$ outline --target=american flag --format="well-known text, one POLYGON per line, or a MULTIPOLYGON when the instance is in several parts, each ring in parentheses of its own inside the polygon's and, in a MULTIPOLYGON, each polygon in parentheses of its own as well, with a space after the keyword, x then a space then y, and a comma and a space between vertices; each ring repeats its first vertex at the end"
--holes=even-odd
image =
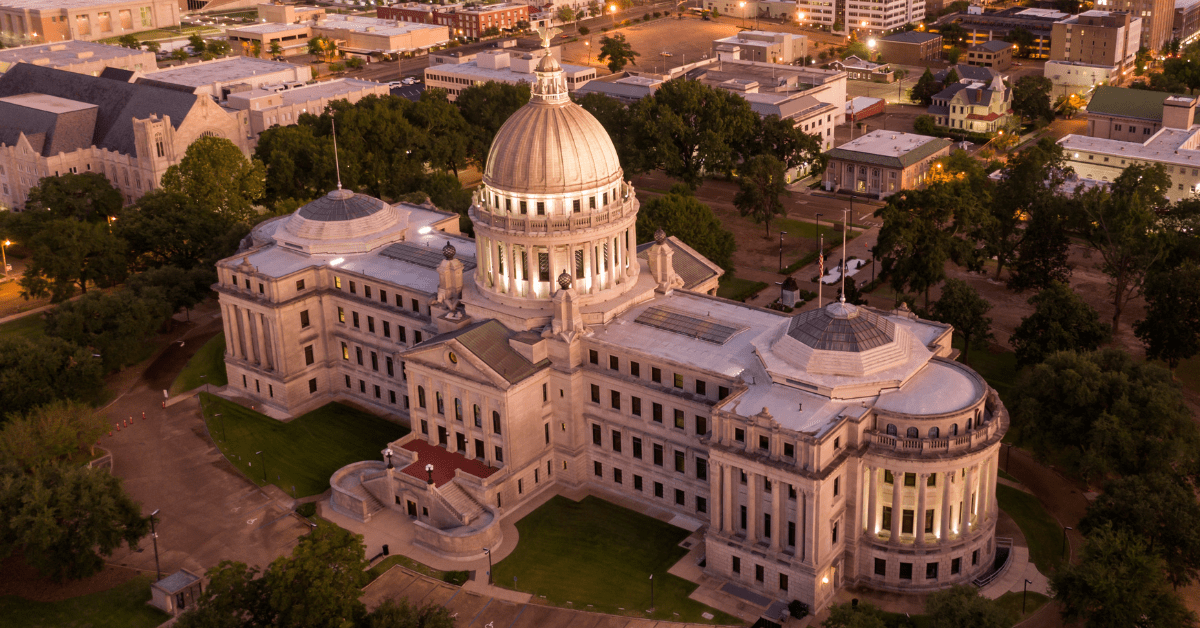
POLYGON ((825 273, 825 260, 823 252, 819 252, 818 257, 819 271, 819 275, 823 277, 825 273))

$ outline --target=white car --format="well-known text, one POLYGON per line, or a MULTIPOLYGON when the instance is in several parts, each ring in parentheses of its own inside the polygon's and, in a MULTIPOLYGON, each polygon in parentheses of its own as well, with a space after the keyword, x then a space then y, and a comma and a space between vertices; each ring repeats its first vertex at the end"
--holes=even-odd
POLYGON ((405 84, 401 81, 392 81, 388 83, 388 87, 391 88, 396 88, 400 87, 405 84))
POLYGON ((400 82, 404 85, 413 85, 417 82, 415 78, 411 77, 406 77, 400 82))

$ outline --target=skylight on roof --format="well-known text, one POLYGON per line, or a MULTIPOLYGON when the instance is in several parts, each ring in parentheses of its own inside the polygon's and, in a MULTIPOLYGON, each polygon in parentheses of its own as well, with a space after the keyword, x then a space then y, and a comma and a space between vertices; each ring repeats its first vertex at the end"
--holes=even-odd
POLYGON ((650 307, 636 318, 634 322, 719 345, 725 344, 731 337, 747 328, 734 326, 711 319, 694 316, 667 309, 662 307, 650 307))
MULTIPOLYGON (((431 269, 436 269, 444 259, 441 249, 416 245, 404 242, 400 242, 390 245, 379 253, 380 255, 431 269)), ((475 258, 467 255, 457 254, 457 259, 461 261, 466 271, 474 269, 476 265, 475 258)))

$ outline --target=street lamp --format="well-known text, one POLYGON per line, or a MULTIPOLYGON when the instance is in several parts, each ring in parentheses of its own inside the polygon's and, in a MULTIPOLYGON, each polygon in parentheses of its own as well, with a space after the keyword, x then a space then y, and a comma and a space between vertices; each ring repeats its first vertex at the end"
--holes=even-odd
POLYGON ((433 484, 434 482, 432 475, 435 466, 430 463, 425 466, 425 469, 427 473, 428 480, 428 484, 433 484))
POLYGON ((649 578, 650 584, 650 608, 653 609, 655 608, 654 597, 654 585, 653 574, 650 574, 649 578))
POLYGON ((1024 615, 1026 606, 1027 588, 1028 583, 1029 584, 1033 582, 1028 579, 1024 579, 1023 589, 1022 604, 1022 615, 1024 615))
POLYGON ((3 265, 5 278, 7 278, 9 273, 8 267, 6 259, 6 249, 13 243, 9 240, 5 239, 0 247, 0 261, 3 265))
POLYGON ((742 1, 743 2, 739 2, 739 7, 741 10, 740 12, 742 13, 743 21, 742 26, 745 27, 745 20, 744 9, 746 5, 746 2, 742 1))
POLYGON ((587 54, 587 59, 586 63, 590 65, 590 40, 584 42, 585 48, 585 50, 587 54))
POLYGON ((613 17, 613 24, 615 27, 616 23, 616 18, 617 6, 616 4, 612 4, 608 6, 613 17))
POLYGON ((1067 546, 1068 534, 1067 536, 1068 531, 1073 530, 1073 528, 1068 526, 1064 526, 1063 535, 1063 544, 1062 553, 1065 557, 1067 554, 1067 546))
POLYGON ((155 528, 155 519, 161 509, 157 509, 150 514, 150 522, 152 530, 152 538, 155 554, 157 581, 162 579, 157 544, 157 536, 155 528))
POLYGON ((385 454, 387 459, 387 469, 393 469, 394 467, 392 463, 392 457, 393 453, 391 449, 389 448, 385 450, 385 454))
POLYGON ((489 566, 487 574, 488 576, 488 584, 491 585, 493 584, 493 574, 492 557, 490 548, 483 548, 483 550, 488 559, 489 566))
POLYGON ((261 450, 255 453, 260 457, 260 464, 263 470, 263 478, 264 486, 267 482, 267 476, 265 464, 265 459, 264 450, 261 450))
POLYGON ((788 233, 785 231, 779 231, 779 264, 780 272, 782 272, 784 268, 782 263, 783 259, 782 257, 783 253, 783 236, 788 233))

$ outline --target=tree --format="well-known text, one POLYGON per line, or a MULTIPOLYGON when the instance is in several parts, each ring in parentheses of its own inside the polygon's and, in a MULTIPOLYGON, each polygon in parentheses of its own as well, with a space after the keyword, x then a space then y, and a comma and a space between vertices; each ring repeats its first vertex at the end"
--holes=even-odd
POLYGON ((1151 473, 1117 478, 1107 483, 1099 497, 1089 504, 1086 515, 1080 523, 1080 530, 1087 534, 1107 527, 1145 539, 1148 543, 1148 550, 1160 556, 1165 564, 1168 581, 1176 588, 1190 584, 1200 573, 1200 505, 1195 498, 1193 488, 1187 480, 1173 474, 1151 473))
POLYGON ((37 186, 29 190, 26 206, 27 211, 39 210, 46 211, 45 215, 54 218, 71 219, 88 222, 105 222, 107 217, 116 215, 124 204, 121 192, 114 188, 105 176, 95 172, 86 172, 78 174, 68 172, 60 175, 40 179, 37 186))
POLYGON ((179 192, 155 190, 143 196, 135 205, 123 211, 114 225, 114 233, 127 243, 130 261, 138 268, 155 268, 165 266, 174 266, 184 269, 207 266, 233 253, 232 249, 222 246, 226 234, 235 229, 242 234, 245 228, 237 228, 237 223, 211 208, 203 208, 191 197, 179 192))
POLYGON ((661 168, 667 175, 697 189, 705 174, 732 174, 740 151, 758 122, 757 117, 745 99, 733 93, 704 85, 698 81, 685 80, 665 82, 652 96, 644 98, 633 106, 634 131, 648 147, 646 169, 661 168))
POLYGON ((733 201, 742 216, 750 216, 757 222, 765 223, 766 237, 771 237, 770 222, 774 214, 781 214, 785 212, 779 196, 791 196, 786 186, 784 165, 772 155, 763 154, 752 158, 744 164, 738 180, 739 189, 733 201))
POLYGON ((207 43, 201 35, 197 33, 188 37, 188 41, 194 52, 196 55, 202 54, 207 50, 207 43))
POLYGON ((258 577, 258 569, 239 562, 224 560, 206 573, 209 580, 193 607, 181 615, 175 625, 179 628, 240 628, 252 626, 272 626, 273 615, 267 600, 266 580, 258 577))
POLYGON ((270 54, 274 57, 279 57, 284 53, 283 48, 281 44, 277 39, 269 43, 269 50, 270 54))
POLYGON ((1160 268, 1146 276, 1144 293, 1147 304, 1146 318, 1134 324, 1135 335, 1145 344, 1147 358, 1162 360, 1173 373, 1181 361, 1188 359, 1200 352, 1200 269, 1193 260, 1188 259, 1179 268, 1160 268))
POLYGON ((216 57, 224 56, 230 54, 231 50, 231 47, 227 40, 212 40, 207 43, 205 52, 216 57))
POLYGON ((177 48, 171 52, 170 56, 175 60, 181 63, 187 61, 190 56, 186 49, 182 48, 177 48))
POLYGON ((950 588, 931 594, 926 601, 925 612, 929 619, 929 628, 957 628, 969 626, 973 628, 1010 628, 1014 622, 1014 618, 994 601, 982 596, 978 588, 964 585, 955 585, 950 588))
POLYGON ((211 286, 218 281, 215 270, 210 264, 186 270, 172 266, 156 268, 131 276, 125 286, 134 294, 140 297, 164 301, 170 313, 174 313, 181 309, 189 310, 212 294, 211 286))
POLYGON ((611 36, 605 36, 600 39, 601 48, 597 57, 599 61, 607 61, 607 66, 611 72, 616 73, 622 71, 625 66, 630 63, 636 63, 636 58, 640 56, 626 40, 623 34, 618 33, 611 36))
POLYGON ((917 116, 914 122, 914 131, 919 134, 932 136, 937 134, 937 128, 934 116, 926 114, 922 114, 917 116))
POLYGON ((161 50, 161 44, 156 41, 144 41, 140 43, 145 49, 152 53, 158 54, 161 50))
POLYGON ((849 602, 829 607, 829 615, 821 624, 822 628, 886 628, 883 612, 872 604, 866 603, 861 603, 854 607, 849 602))
POLYGON ((224 138, 205 136, 199 138, 191 144, 180 162, 169 167, 162 176, 162 190, 188 196, 201 208, 216 212, 233 221, 247 221, 254 212, 253 204, 264 195, 265 170, 262 162, 247 160, 234 143, 224 138))
MULTIPOLYGON (((302 115, 300 124, 268 128, 261 134, 256 148, 255 157, 266 166, 265 195, 268 202, 291 198, 306 202, 327 193, 335 187, 337 180, 334 165, 332 142, 329 137, 319 134, 314 124, 307 123, 302 115)), ((341 153, 339 157, 347 157, 346 153, 341 153)))
POLYGON ((365 66, 365 61, 360 57, 351 57, 346 60, 346 66, 351 69, 360 69, 365 66))
POLYGON ((962 49, 957 46, 952 46, 947 52, 947 61, 951 64, 956 64, 959 60, 963 51, 962 49))
POLYGON ((1060 282, 1054 282, 1027 301, 1036 308, 1033 313, 1023 319, 1009 340, 1015 349, 1018 367, 1040 364, 1049 356, 1060 351, 1092 352, 1110 338, 1110 327, 1099 320, 1099 314, 1068 285, 1060 282))
POLYGON ((338 628, 344 621, 358 619, 365 609, 359 599, 362 594, 361 588, 367 581, 365 551, 361 537, 336 526, 327 525, 318 527, 301 539, 291 555, 275 559, 263 577, 270 606, 276 619, 274 624, 284 626, 304 626, 312 628, 338 628))
POLYGON ((569 6, 563 5, 558 10, 556 16, 559 22, 565 24, 575 21, 576 19, 575 11, 569 6))
POLYGON ((1138 363, 1122 351, 1110 348, 1088 353, 1065 351, 1052 354, 1041 363, 1022 371, 1010 396, 1018 402, 1011 408, 1014 431, 1018 441, 1027 445, 1041 458, 1053 456, 1084 479, 1112 474, 1133 474, 1195 468, 1200 437, 1179 388, 1166 369, 1150 363, 1138 363))
POLYGON ((1049 138, 1043 138, 1036 145, 1009 158, 991 195, 986 218, 980 224, 974 235, 982 241, 985 254, 996 259, 996 278, 999 279, 1006 264, 1016 252, 1028 231, 1023 228, 1023 219, 1041 212, 1055 212, 1059 204, 1058 190, 1072 171, 1066 164, 1066 157, 1062 147, 1049 138))
POLYGON ((1019 79, 1013 88, 1012 103, 1012 110, 1023 118, 1035 123, 1048 123, 1054 121, 1054 113, 1050 98, 1050 94, 1053 87, 1052 81, 1044 76, 1026 75, 1019 79))
POLYGON ((72 296, 76 288, 85 293, 89 283, 103 288, 119 284, 126 276, 125 244, 110 233, 105 223, 83 223, 70 219, 50 220, 44 229, 35 235, 30 242, 31 258, 19 282, 24 297, 31 298, 50 296, 52 301, 58 303, 72 296))
POLYGON ((962 280, 948 279, 943 286, 941 297, 933 304, 932 315, 934 319, 949 324, 962 336, 964 343, 963 363, 969 363, 969 352, 972 344, 987 340, 992 337, 990 329, 993 320, 985 315, 992 308, 991 304, 980 296, 977 291, 962 280))
POLYGON ((136 549, 137 542, 149 532, 149 520, 141 515, 140 506, 124 492, 120 479, 105 470, 78 466, 63 462, 36 467, 29 473, 0 473, 0 555, 7 556, 19 548, 27 562, 46 576, 58 581, 88 577, 101 571, 107 558, 124 543, 136 549))
POLYGON ((648 169, 647 162, 653 160, 653 147, 650 140, 641 134, 635 126, 637 111, 636 107, 627 107, 618 100, 600 93, 588 93, 577 100, 578 104, 595 117, 604 127, 615 146, 621 166, 627 175, 638 174, 648 169))
POLYGON ((1161 164, 1150 166, 1131 164, 1113 182, 1110 192, 1097 188, 1083 193, 1077 206, 1079 233, 1101 256, 1100 269, 1110 278, 1109 288, 1114 310, 1112 325, 1114 334, 1119 330, 1121 314, 1127 301, 1139 293, 1147 272, 1165 252, 1168 234, 1155 230, 1154 202, 1165 203, 1164 190, 1170 186, 1170 180, 1161 164))
POLYGON ((0 460, 10 461, 23 470, 30 470, 34 467, 85 449, 91 450, 97 439, 109 429, 107 420, 88 405, 68 400, 56 400, 35 408, 25 415, 10 415, 0 432, 0 460))
POLYGON ((1015 56, 1026 58, 1030 57, 1037 45, 1036 38, 1031 31, 1019 26, 1009 31, 1008 35, 1003 38, 1004 41, 1015 44, 1017 48, 1015 56))
POLYGON ((933 96, 940 92, 940 87, 928 66, 924 72, 910 91, 910 100, 917 101, 923 106, 927 107, 931 105, 933 96))
POLYGON ((1162 560, 1149 551, 1146 543, 1133 534, 1106 526, 1092 531, 1087 537, 1080 563, 1063 568, 1050 576, 1055 599, 1061 604, 1063 618, 1069 621, 1079 620, 1090 628, 1127 628, 1131 626, 1153 626, 1157 628, 1181 628, 1195 626, 1195 617, 1167 587, 1162 560))
POLYGON ((943 39, 943 44, 955 47, 966 46, 966 39, 970 33, 962 26, 957 22, 950 20, 939 27, 939 33, 943 39))
MULTIPOLYGON (((478 164, 481 171, 486 167, 486 160, 494 138, 499 129, 508 118, 530 100, 530 90, 527 84, 516 85, 493 81, 481 84, 471 85, 461 91, 455 102, 464 119, 470 121, 471 138, 469 152, 470 160, 478 164)), ((565 4, 562 9, 571 10, 565 4)))
POLYGON ((1077 200, 1056 195, 1051 202, 1040 205, 1030 214, 1010 265, 1010 273, 1006 284, 1009 289, 1018 292, 1031 289, 1038 290, 1045 289, 1055 282, 1067 283, 1072 273, 1069 258, 1071 241, 1068 229, 1068 219, 1074 212, 1073 208, 1077 200))
POLYGON ((92 400, 103 387, 103 370, 99 360, 93 358, 91 352, 60 338, 50 337, 27 338, 14 336, 0 339, 0 407, 7 413, 25 413, 35 407, 47 404, 57 399, 92 400))
POLYGON ((329 38, 324 36, 318 36, 309 39, 307 46, 308 53, 313 55, 327 62, 337 54, 338 48, 337 43, 329 38))
POLYGON ((73 301, 61 303, 46 315, 46 334, 63 339, 98 353, 105 370, 112 371, 143 359, 147 346, 145 341, 158 330, 171 311, 163 292, 144 290, 141 297, 127 288, 108 294, 93 292, 73 301))
POLYGON ((446 607, 430 603, 423 605, 410 604, 407 599, 396 600, 389 598, 365 618, 364 628, 454 628, 455 620, 446 607))
POLYGON ((732 255, 737 246, 733 234, 725 229, 709 207, 694 197, 689 188, 681 184, 676 184, 667 195, 653 197, 645 202, 638 213, 636 231, 641 234, 652 234, 659 228, 669 235, 674 236, 729 273, 733 271, 732 255))
POLYGON ((120 46, 133 49, 139 49, 141 45, 136 35, 132 34, 127 34, 119 37, 117 41, 120 46))
POLYGON ((822 150, 822 141, 819 135, 805 133, 790 120, 783 119, 774 113, 757 120, 741 154, 743 162, 759 154, 772 155, 782 162, 786 171, 793 168, 806 169, 811 172, 819 172, 824 169, 825 159, 822 150))
POLYGON ((956 68, 952 66, 953 67, 948 68, 947 73, 943 81, 943 88, 960 82, 961 78, 956 68))

